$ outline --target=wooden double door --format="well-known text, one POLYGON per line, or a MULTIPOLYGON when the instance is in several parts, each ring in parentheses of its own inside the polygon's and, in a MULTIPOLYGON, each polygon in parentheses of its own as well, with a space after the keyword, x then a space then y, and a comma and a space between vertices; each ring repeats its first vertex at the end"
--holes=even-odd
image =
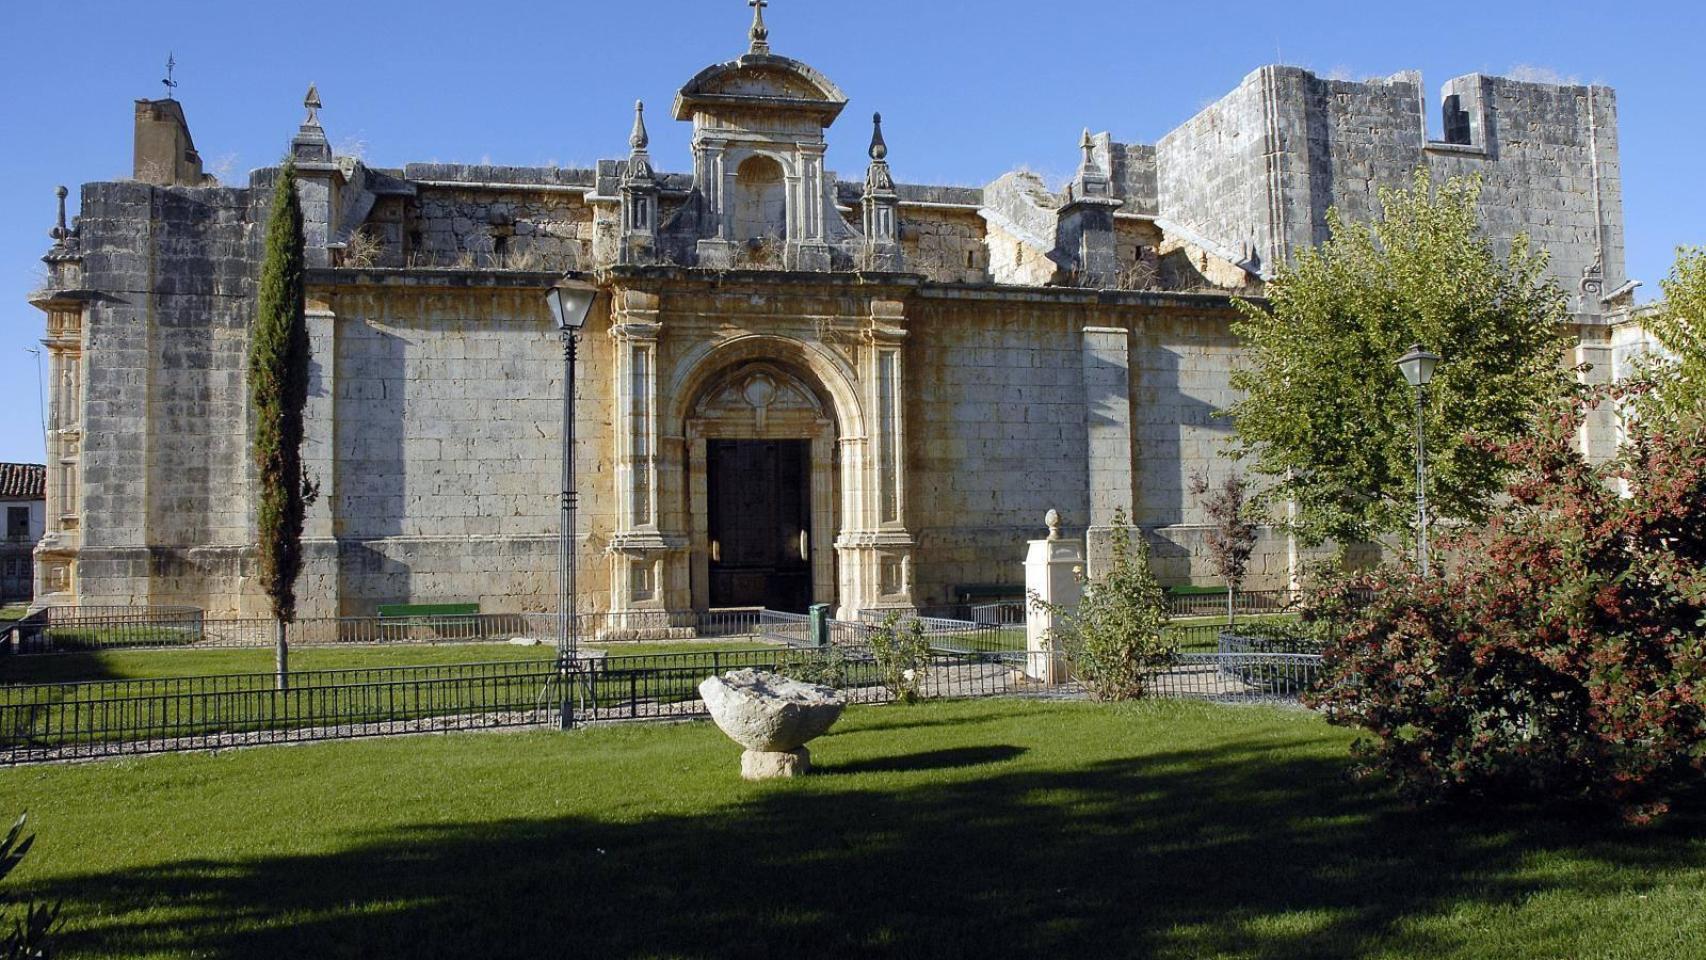
POLYGON ((811 601, 813 584, 811 557, 811 486, 810 440, 712 440, 707 442, 707 471, 710 549, 709 582, 711 607, 761 607, 782 611, 804 613, 811 601))

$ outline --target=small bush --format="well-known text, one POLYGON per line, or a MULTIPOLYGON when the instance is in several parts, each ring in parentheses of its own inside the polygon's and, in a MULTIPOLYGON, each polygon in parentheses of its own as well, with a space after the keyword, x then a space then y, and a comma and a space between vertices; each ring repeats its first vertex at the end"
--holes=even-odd
POLYGON ((1614 461, 1591 466, 1572 445, 1584 411, 1573 409, 1557 418, 1541 437, 1510 446, 1511 462, 1526 465, 1508 491, 1509 503, 1485 525, 1445 544, 1453 565, 1442 575, 1424 579, 1405 569, 1390 569, 1361 581, 1373 600, 1345 635, 1326 648, 1322 689, 1310 698, 1334 723, 1361 728, 1366 735, 1355 747, 1362 771, 1389 778, 1415 799, 1578 799, 1612 804, 1637 823, 1666 811, 1671 791, 1701 780, 1706 767, 1706 510, 1706 424, 1697 419, 1684 430, 1635 436, 1614 461))
POLYGON ((850 663, 843 649, 832 644, 824 648, 788 649, 778 659, 777 672, 791 679, 841 689, 847 687, 851 678, 850 663))
POLYGON ((1142 698, 1149 675, 1171 663, 1177 652, 1176 644, 1165 632, 1168 619, 1165 595, 1150 569, 1147 544, 1132 537, 1123 509, 1115 512, 1111 537, 1112 569, 1103 577, 1094 581, 1082 576, 1083 596, 1076 612, 1033 599, 1035 605, 1056 615, 1059 625, 1048 642, 1065 654, 1074 673, 1096 699, 1114 701, 1142 698))
POLYGON ((890 614, 882 624, 872 629, 868 638, 880 680, 900 702, 910 704, 921 700, 921 689, 930 666, 931 648, 918 618, 907 618, 903 623, 899 614, 890 614))

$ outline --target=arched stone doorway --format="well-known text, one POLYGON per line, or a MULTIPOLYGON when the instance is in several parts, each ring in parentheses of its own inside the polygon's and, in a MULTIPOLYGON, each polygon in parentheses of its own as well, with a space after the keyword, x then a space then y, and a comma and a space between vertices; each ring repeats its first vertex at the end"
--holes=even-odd
POLYGON ((777 359, 753 359, 727 363, 706 381, 685 417, 692 597, 696 609, 758 606, 802 612, 809 604, 834 602, 837 590, 834 546, 839 528, 838 511, 837 431, 833 402, 809 372, 777 359))

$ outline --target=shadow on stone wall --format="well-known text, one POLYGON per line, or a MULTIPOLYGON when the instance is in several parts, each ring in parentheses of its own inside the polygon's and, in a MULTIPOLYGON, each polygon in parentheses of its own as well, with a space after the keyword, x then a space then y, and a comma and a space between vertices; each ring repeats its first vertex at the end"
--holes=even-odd
POLYGON ((406 410, 408 341, 365 325, 340 338, 338 363, 337 454, 341 462, 337 474, 336 527, 339 541, 338 568, 341 613, 348 615, 369 615, 381 603, 405 600, 411 596, 412 568, 405 558, 393 557, 367 541, 403 535, 407 507, 406 410))

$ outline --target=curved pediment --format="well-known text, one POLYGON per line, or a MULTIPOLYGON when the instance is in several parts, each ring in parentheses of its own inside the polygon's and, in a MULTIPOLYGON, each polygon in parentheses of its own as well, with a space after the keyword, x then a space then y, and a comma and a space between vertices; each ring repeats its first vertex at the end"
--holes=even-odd
POLYGON ((696 110, 734 107, 743 109, 764 108, 781 112, 804 112, 816 115, 824 126, 829 126, 847 104, 847 98, 837 86, 821 73, 805 64, 789 58, 765 54, 747 54, 735 60, 709 67, 696 76, 677 93, 673 114, 677 120, 690 120, 696 110))

